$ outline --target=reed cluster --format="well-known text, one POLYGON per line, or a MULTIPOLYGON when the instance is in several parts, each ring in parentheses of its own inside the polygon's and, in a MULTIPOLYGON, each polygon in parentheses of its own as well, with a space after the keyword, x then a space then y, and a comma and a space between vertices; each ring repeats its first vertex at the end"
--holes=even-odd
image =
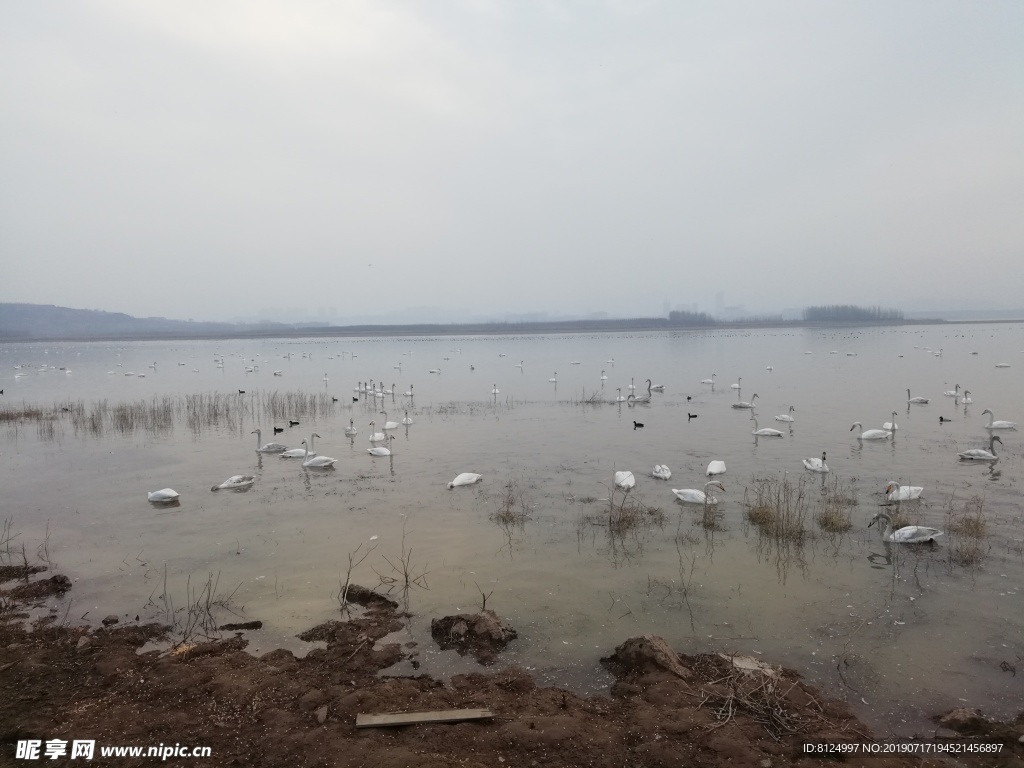
POLYGON ((787 472, 781 477, 755 478, 751 486, 745 489, 744 496, 748 519, 756 526, 762 534, 772 539, 783 541, 802 542, 806 535, 806 521, 809 510, 809 502, 806 490, 807 479, 802 477, 794 483, 787 472))

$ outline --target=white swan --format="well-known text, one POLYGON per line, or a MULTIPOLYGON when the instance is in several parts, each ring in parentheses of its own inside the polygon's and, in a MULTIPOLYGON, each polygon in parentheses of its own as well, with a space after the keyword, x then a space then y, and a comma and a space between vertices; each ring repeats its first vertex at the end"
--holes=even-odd
POLYGON ((724 461, 714 460, 709 463, 706 473, 707 476, 713 476, 726 473, 726 465, 724 461))
MULTIPOLYGON (((366 450, 371 456, 380 457, 392 455, 392 451, 389 447, 379 446, 375 446, 366 450)), ((390 442, 395 439, 395 435, 388 435, 388 444, 390 447, 390 442)))
POLYGON ((474 484, 482 480, 482 475, 480 474, 467 472, 458 474, 453 480, 447 484, 447 489, 474 484))
POLYGON ((803 464, 807 470, 820 473, 827 473, 830 471, 826 463, 826 453, 823 451, 821 458, 811 458, 803 459, 803 464))
POLYGON ((652 475, 655 479, 669 480, 671 477, 671 471, 667 465, 655 465, 652 475))
POLYGON ((621 388, 617 388, 616 390, 618 394, 616 398, 615 397, 615 402, 619 402, 619 403, 628 401, 627 400, 627 398, 621 395, 621 388))
POLYGON ((634 383, 634 379, 635 378, 631 377, 631 382, 628 386, 627 388, 631 390, 635 390, 636 388, 634 383))
POLYGON ((892 501, 905 501, 919 499, 924 489, 923 487, 909 486, 902 486, 896 481, 890 480, 886 485, 884 490, 887 500, 892 501))
POLYGON ((702 384, 707 384, 714 385, 715 382, 714 379, 716 375, 717 374, 713 373, 710 378, 705 379, 700 382, 702 384))
POLYGON ((500 394, 500 391, 497 387, 496 382, 493 386, 491 393, 495 395, 500 394))
POLYGON ((982 415, 987 413, 990 416, 989 421, 985 428, 988 429, 1010 429, 1015 430, 1017 426, 1015 422, 1000 420, 994 420, 994 415, 990 409, 986 409, 982 411, 982 415))
POLYGON ((927 404, 931 401, 927 398, 921 397, 911 397, 911 391, 908 387, 907 391, 908 403, 913 404, 927 404))
MULTIPOLYGON (((870 429, 860 433, 857 437, 860 440, 883 440, 892 437, 892 432, 880 429, 870 429)), ((862 422, 855 422, 850 428, 850 432, 859 427, 863 428, 862 422)))
POLYGON ((614 475, 614 484, 617 488, 628 491, 635 487, 636 483, 634 475, 631 471, 616 471, 614 475))
POLYGON ((748 402, 744 401, 740 401, 731 405, 732 409, 753 409, 755 406, 755 402, 754 402, 759 395, 755 393, 752 397, 751 401, 748 402))
POLYGON ((550 382, 557 383, 557 372, 555 372, 553 377, 548 380, 550 382))
POLYGON ((973 403, 973 399, 970 396, 970 391, 965 389, 961 398, 960 402, 965 405, 973 403))
POLYGON ((147 493, 148 501, 155 503, 162 503, 174 501, 179 499, 180 494, 171 488, 165 488, 157 491, 147 493))
POLYGON ((896 543, 920 543, 932 541, 937 537, 943 535, 942 531, 934 528, 922 526, 906 526, 894 531, 892 527, 891 518, 883 512, 878 512, 871 520, 867 526, 870 527, 879 520, 885 520, 886 526, 882 537, 888 541, 896 543))
MULTIPOLYGON (((336 458, 311 454, 307 450, 307 456, 302 464, 303 467, 312 468, 328 468, 337 462, 336 458)), ((306 445, 306 441, 304 439, 301 444, 306 445)))
POLYGON ((520 363, 515 365, 514 367, 524 368, 523 367, 524 361, 522 360, 521 359, 520 363))
POLYGON ((398 428, 399 424, 396 422, 387 420, 387 413, 388 412, 384 411, 379 412, 385 416, 384 423, 382 429, 385 430, 393 430, 398 428))
POLYGON ((725 486, 719 481, 713 480, 706 483, 703 491, 695 489, 672 489, 672 493, 681 501, 686 503, 705 504, 713 505, 718 503, 717 497, 709 496, 707 492, 709 487, 715 486, 725 492, 725 486))
POLYGON ((775 418, 776 421, 785 422, 794 422, 795 418, 791 415, 795 411, 795 407, 791 405, 789 408, 789 412, 786 414, 777 415, 775 418))
MULTIPOLYGON (((289 459, 294 458, 301 458, 306 459, 310 455, 316 455, 313 451, 315 438, 319 436, 314 433, 310 437, 308 450, 303 448, 297 448, 291 449, 279 454, 280 458, 285 458, 289 459)), ((306 445, 306 441, 303 440, 301 444, 306 445)))
POLYGON ((731 385, 730 386, 731 389, 742 389, 741 384, 742 378, 738 376, 737 381, 737 382, 731 385))
POLYGON ((651 394, 643 395, 638 397, 631 393, 627 398, 627 403, 631 406, 638 404, 649 404, 651 400, 651 394))
POLYGON ((383 432, 375 432, 375 421, 370 421, 370 427, 371 431, 369 439, 371 443, 384 441, 387 438, 383 432))
POLYGON ((601 370, 601 375, 598 380, 603 380, 601 381, 607 380, 608 377, 606 375, 605 370, 601 370))
POLYGON ((994 445, 996 441, 1002 443, 1001 437, 993 434, 990 438, 989 448, 987 450, 977 448, 958 453, 958 457, 962 460, 985 461, 993 462, 998 460, 998 456, 995 454, 994 445))
POLYGON ((275 453, 279 453, 287 450, 287 446, 276 442, 271 442, 264 445, 260 446, 261 440, 261 429, 257 429, 252 432, 257 435, 257 452, 275 453))
POLYGON ((651 379, 647 379, 648 389, 649 394, 652 390, 662 392, 665 390, 665 385, 662 384, 654 385, 651 384, 651 379))
POLYGON ((211 487, 211 491, 216 491, 224 489, 231 489, 235 490, 246 489, 252 486, 255 480, 255 476, 238 475, 230 477, 222 483, 211 487))
POLYGON ((348 427, 344 431, 345 436, 349 436, 350 437, 355 436, 358 432, 357 428, 354 427, 354 420, 350 418, 350 423, 348 427))
POLYGON ((755 423, 755 427, 752 433, 754 436, 767 437, 783 437, 783 433, 778 430, 770 428, 758 428, 758 423, 756 418, 752 413, 751 418, 755 423))
POLYGON ((413 385, 410 385, 409 390, 407 390, 404 394, 404 396, 409 397, 413 397, 413 385))
POLYGON ((943 392, 943 395, 947 397, 959 397, 959 391, 960 387, 959 384, 955 384, 955 390, 948 390, 943 392))
POLYGON ((411 425, 415 422, 408 416, 408 410, 404 410, 405 416, 402 420, 401 424, 406 426, 411 425))
POLYGON ((898 426, 894 420, 897 414, 894 410, 891 414, 892 421, 883 423, 882 429, 887 430, 894 432, 898 430, 898 426))

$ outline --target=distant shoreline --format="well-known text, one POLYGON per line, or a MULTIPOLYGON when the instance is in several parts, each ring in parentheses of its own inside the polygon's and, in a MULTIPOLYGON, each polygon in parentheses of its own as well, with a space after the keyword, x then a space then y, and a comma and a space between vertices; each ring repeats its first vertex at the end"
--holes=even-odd
POLYGON ((185 341, 284 338, 330 338, 426 336, 538 335, 672 331, 681 332, 688 331, 697 332, 786 328, 866 328, 943 325, 1007 324, 1024 323, 1024 319, 993 319, 959 320, 928 319, 904 320, 896 322, 871 322, 861 321, 839 322, 809 322, 801 320, 770 322, 724 322, 711 325, 674 325, 667 322, 607 321, 578 321, 523 323, 382 325, 364 326, 332 326, 291 329, 276 328, 229 331, 184 333, 177 331, 158 332, 154 331, 132 334, 61 335, 0 337, 0 343, 164 341, 185 341))

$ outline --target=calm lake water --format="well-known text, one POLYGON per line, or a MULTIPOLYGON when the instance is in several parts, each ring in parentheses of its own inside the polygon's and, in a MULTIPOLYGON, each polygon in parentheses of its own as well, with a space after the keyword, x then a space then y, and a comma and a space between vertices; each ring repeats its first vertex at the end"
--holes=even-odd
POLYGON ((369 554, 352 577, 368 587, 397 578, 404 551, 412 577, 423 576, 406 594, 413 618, 398 640, 418 642, 420 671, 442 675, 474 666, 430 641, 429 618, 479 608, 483 599, 520 632, 501 662, 524 664, 543 681, 584 692, 605 691, 609 681, 596 662, 625 638, 645 632, 661 634, 679 651, 755 654, 797 669, 881 730, 904 734, 927 728, 926 715, 957 705, 979 706, 989 715, 1010 716, 1019 709, 1024 677, 1024 522, 1020 431, 1004 431, 996 465, 960 462, 956 452, 988 444, 986 407, 999 419, 1024 422, 1024 326, 992 324, 849 330, 784 330, 577 335, 0 345, 0 412, 38 406, 55 417, 0 421, 0 479, 15 546, 47 557, 75 586, 55 608, 73 622, 96 623, 107 614, 165 620, 165 590, 178 608, 214 573, 221 621, 261 619, 265 629, 249 633, 253 652, 309 649, 295 634, 339 613, 336 597, 351 555, 369 554), (747 520, 747 505, 759 480, 802 490, 808 506, 803 543, 773 541, 747 520), (868 522, 884 501, 882 489, 889 479, 924 488, 922 499, 898 510, 911 522, 945 530, 936 546, 890 547, 868 522), (677 502, 670 488, 703 488, 712 458, 728 464, 714 528, 702 526, 703 508, 677 502), (316 452, 338 458, 333 470, 304 470, 300 462, 256 453, 254 429, 293 448, 317 432, 316 452), (614 533, 608 525, 613 474, 630 469, 638 481, 628 500, 647 509, 638 528, 614 533), (813 519, 823 491, 857 502, 847 508, 853 528, 842 534, 823 533, 813 519), (414 419, 396 430, 390 459, 368 456, 369 421, 382 422, 414 419), (894 440, 858 442, 852 423, 878 429, 895 411, 899 427, 894 440), (756 394, 758 426, 782 429, 783 438, 754 438, 750 411, 729 407, 756 394), (645 394, 647 378, 665 386, 645 405, 615 404, 616 392, 645 394), (210 487, 235 474, 256 475, 248 492, 211 492, 210 487), (145 494, 169 486, 181 494, 179 507, 153 507, 145 494), (503 526, 495 518, 510 493, 526 519, 503 526), (961 518, 979 513, 986 526, 980 540, 959 532, 961 518), (481 472, 483 483, 450 491, 445 485, 460 472, 481 472), (826 452, 831 474, 806 473, 801 460, 826 452), (393 391, 381 398, 353 391, 370 379, 393 391), (958 385, 971 391, 972 405, 942 394, 958 385), (656 463, 672 469, 669 482, 650 477, 656 463), (907 405, 907 390, 932 399, 929 405, 907 405), (793 405, 793 423, 775 421, 793 405), (344 436, 351 418, 359 434, 344 436))

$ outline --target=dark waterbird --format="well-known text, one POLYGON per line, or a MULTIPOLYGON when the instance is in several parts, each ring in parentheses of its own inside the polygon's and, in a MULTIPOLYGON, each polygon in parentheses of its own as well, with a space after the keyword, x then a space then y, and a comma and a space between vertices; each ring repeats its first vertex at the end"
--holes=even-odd
POLYGON ((297 426, 301 423, 300 422, 296 420, 289 420, 289 426, 297 426))
POLYGON ((274 434, 280 433, 284 431, 284 428, 274 426, 273 429, 274 434))
POLYGON ((698 416, 698 414, 692 414, 688 413, 688 420, 699 417, 698 416))
POLYGON ((644 428, 644 424, 634 421, 633 424, 633 429, 635 430, 644 428))

